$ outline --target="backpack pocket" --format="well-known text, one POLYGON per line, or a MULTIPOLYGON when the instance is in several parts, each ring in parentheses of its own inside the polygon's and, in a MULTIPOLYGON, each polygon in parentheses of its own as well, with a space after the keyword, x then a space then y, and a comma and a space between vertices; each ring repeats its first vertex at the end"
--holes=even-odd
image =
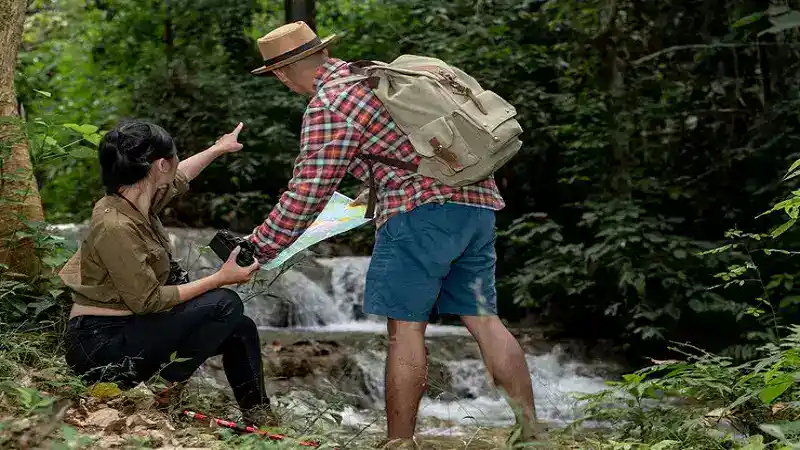
POLYGON ((460 105, 460 109, 454 111, 453 118, 457 127, 465 137, 470 147, 484 149, 491 155, 509 144, 522 133, 522 129, 515 117, 517 113, 516 108, 494 92, 486 90, 476 95, 474 101, 470 99, 460 105))
POLYGON ((452 175, 478 163, 480 159, 471 152, 464 139, 460 134, 453 121, 452 117, 445 116, 434 120, 423 126, 414 132, 409 134, 409 139, 417 152, 424 157, 438 160, 442 165, 442 172, 446 175, 452 175))

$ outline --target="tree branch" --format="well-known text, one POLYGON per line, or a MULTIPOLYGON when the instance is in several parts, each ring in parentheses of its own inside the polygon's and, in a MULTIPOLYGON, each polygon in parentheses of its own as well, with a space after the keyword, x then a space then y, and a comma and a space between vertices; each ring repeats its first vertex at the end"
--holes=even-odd
POLYGON ((656 52, 633 61, 632 64, 637 65, 656 59, 664 55, 675 53, 680 51, 710 49, 733 48, 763 47, 782 46, 793 48, 800 48, 800 43, 769 43, 759 42, 757 43, 726 43, 704 44, 694 44, 673 46, 656 52))

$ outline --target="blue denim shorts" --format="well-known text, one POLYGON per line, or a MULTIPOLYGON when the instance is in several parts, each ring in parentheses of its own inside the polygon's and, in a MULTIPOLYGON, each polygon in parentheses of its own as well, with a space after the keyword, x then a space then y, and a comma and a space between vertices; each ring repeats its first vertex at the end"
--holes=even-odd
POLYGON ((495 279, 496 256, 495 247, 495 212, 489 209, 450 203, 440 204, 434 203, 421 206, 406 213, 395 215, 379 228, 366 282, 364 309, 366 313, 404 321, 427 322, 434 307, 439 314, 465 316, 497 315, 495 279))

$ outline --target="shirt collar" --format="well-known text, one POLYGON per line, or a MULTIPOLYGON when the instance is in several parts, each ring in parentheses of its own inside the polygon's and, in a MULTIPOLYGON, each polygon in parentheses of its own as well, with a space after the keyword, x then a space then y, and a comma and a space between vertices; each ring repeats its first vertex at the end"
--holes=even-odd
POLYGON ((319 91, 325 83, 334 79, 349 76, 351 72, 346 62, 336 58, 329 58, 323 65, 318 68, 315 74, 314 83, 316 90, 319 91))
POLYGON ((157 216, 151 215, 147 217, 143 214, 132 204, 120 195, 108 194, 97 204, 97 208, 104 210, 104 212, 109 212, 109 208, 113 209, 127 217, 135 224, 147 230, 155 240, 160 243, 170 253, 169 238, 162 226, 157 216))
POLYGON ((101 207, 105 208, 108 207, 112 208, 126 216, 136 223, 142 225, 150 226, 149 220, 136 208, 128 201, 119 195, 109 194, 104 197, 101 207))

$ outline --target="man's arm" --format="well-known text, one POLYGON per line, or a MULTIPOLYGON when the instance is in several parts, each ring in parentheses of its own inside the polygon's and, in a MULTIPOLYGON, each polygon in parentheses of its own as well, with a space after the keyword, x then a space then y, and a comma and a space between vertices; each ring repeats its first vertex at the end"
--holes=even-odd
POLYGON ((318 216, 346 174, 352 159, 359 152, 361 135, 360 131, 341 114, 326 107, 307 109, 303 122, 299 155, 296 160, 292 178, 286 190, 263 224, 256 228, 250 238, 260 251, 259 260, 265 262, 274 258, 297 239, 318 216))

